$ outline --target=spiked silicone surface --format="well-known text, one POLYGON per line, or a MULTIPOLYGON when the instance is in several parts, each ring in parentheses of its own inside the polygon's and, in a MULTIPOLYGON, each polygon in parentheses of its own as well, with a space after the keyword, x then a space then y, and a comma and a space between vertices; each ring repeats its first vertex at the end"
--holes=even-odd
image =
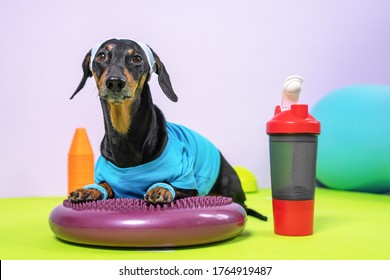
POLYGON ((247 217, 244 209, 239 205, 233 202, 232 198, 208 196, 180 199, 163 206, 157 206, 149 205, 141 199, 112 199, 83 203, 72 203, 67 200, 52 210, 49 219, 49 223, 53 232, 58 238, 75 243, 104 246, 135 247, 164 247, 189 246, 215 242, 232 238, 240 234, 245 227, 247 217))
POLYGON ((122 198, 103 200, 94 201, 90 202, 78 203, 73 203, 68 200, 64 200, 63 204, 65 208, 69 208, 80 211, 88 210, 103 211, 117 211, 121 212, 140 211, 161 211, 194 208, 214 207, 226 205, 233 203, 232 198, 228 197, 214 196, 203 196, 201 197, 190 197, 177 200, 174 201, 169 204, 159 205, 155 206, 147 203, 143 200, 138 199, 122 198))

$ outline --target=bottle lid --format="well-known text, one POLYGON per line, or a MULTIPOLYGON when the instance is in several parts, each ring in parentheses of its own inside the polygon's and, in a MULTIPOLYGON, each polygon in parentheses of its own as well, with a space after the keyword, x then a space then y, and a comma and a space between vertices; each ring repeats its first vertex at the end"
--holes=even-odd
POLYGON ((267 122, 267 126, 266 128, 267 134, 292 134, 299 133, 320 134, 320 122, 316 120, 313 116, 308 113, 308 104, 292 104, 289 110, 282 110, 281 106, 276 106, 274 116, 271 120, 267 122))

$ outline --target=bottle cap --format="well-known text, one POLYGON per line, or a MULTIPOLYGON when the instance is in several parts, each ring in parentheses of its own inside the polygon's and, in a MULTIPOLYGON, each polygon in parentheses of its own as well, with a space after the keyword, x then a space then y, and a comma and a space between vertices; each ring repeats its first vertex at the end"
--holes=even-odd
POLYGON ((313 116, 308 113, 308 104, 292 104, 289 110, 282 110, 281 106, 276 106, 274 116, 271 120, 267 122, 267 126, 266 128, 267 134, 293 134, 297 133, 312 134, 320 134, 320 122, 316 120, 313 116))

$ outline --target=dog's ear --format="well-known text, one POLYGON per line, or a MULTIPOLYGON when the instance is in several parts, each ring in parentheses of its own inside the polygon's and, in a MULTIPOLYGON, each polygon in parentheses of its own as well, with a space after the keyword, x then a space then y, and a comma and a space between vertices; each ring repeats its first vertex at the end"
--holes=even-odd
POLYGON ((165 94, 171 101, 176 102, 178 101, 178 98, 173 89, 168 72, 166 70, 164 65, 161 61, 157 54, 151 49, 157 65, 156 73, 158 76, 158 81, 161 88, 165 94))
POLYGON ((91 51, 93 50, 90 50, 86 55, 83 61, 82 66, 83 72, 83 76, 76 90, 70 98, 71 99, 83 88, 88 78, 92 77, 92 73, 89 67, 91 56, 91 51))

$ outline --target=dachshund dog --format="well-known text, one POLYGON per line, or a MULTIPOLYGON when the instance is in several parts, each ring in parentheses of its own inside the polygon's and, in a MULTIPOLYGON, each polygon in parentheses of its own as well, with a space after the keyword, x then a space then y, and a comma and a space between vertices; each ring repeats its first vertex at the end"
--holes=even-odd
POLYGON ((158 82, 165 95, 173 102, 177 102, 178 98, 173 89, 167 70, 156 53, 145 44, 127 39, 110 39, 96 46, 87 53, 82 63, 83 77, 71 99, 83 88, 88 78, 93 76, 97 85, 104 118, 105 134, 101 143, 101 155, 96 162, 95 171, 95 183, 76 190, 69 194, 70 201, 77 202, 123 197, 132 198, 140 198, 151 204, 164 204, 180 198, 202 195, 213 195, 228 196, 245 208, 248 214, 263 220, 267 219, 259 213, 246 207, 244 203, 246 199, 237 174, 215 146, 201 135, 183 126, 167 122, 161 110, 153 103, 148 82, 153 72, 158 75, 158 82))

